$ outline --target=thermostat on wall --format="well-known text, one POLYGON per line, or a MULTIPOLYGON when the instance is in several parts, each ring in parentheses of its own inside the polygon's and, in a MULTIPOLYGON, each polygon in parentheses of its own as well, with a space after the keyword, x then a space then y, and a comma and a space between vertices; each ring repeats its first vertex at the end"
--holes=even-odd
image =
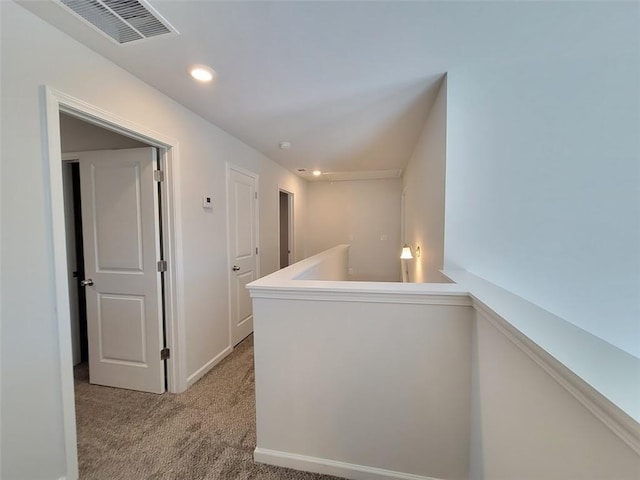
POLYGON ((213 207, 213 201, 211 196, 209 195, 203 195, 202 200, 202 204, 203 208, 208 209, 212 209, 213 207))

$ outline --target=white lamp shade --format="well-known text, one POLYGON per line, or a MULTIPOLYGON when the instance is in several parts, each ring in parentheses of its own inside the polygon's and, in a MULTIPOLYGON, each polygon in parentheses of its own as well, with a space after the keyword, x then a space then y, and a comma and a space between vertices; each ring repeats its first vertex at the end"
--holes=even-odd
POLYGON ((402 249, 401 255, 400 258, 403 259, 411 259, 413 258, 413 254, 412 253, 411 248, 409 245, 405 244, 402 249))

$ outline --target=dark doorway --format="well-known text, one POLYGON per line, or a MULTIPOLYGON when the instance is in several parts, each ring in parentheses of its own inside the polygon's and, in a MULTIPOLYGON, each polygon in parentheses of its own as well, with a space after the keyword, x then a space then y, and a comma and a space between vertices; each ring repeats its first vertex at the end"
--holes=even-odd
POLYGON ((284 268, 288 266, 292 263, 293 237, 293 229, 292 225, 293 213, 293 195, 288 192, 280 190, 279 195, 279 215, 280 249, 280 268, 284 268))

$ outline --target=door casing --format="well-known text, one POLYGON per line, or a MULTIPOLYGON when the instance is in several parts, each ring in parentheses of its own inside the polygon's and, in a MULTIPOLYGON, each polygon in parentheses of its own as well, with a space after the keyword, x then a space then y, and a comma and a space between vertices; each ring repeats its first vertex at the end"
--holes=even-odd
POLYGON ((41 93, 46 151, 44 156, 48 167, 51 221, 50 225, 53 242, 54 282, 60 363, 60 372, 67 479, 72 480, 78 478, 77 444, 70 321, 64 204, 62 181, 62 162, 59 114, 62 112, 98 126, 133 138, 158 148, 161 168, 165 173, 165 178, 161 185, 161 192, 163 205, 161 222, 164 235, 164 256, 168 265, 165 282, 166 343, 171 350, 171 356, 167 363, 168 392, 179 393, 187 388, 183 285, 177 280, 183 276, 182 238, 179 226, 181 222, 179 184, 178 142, 172 137, 149 129, 47 86, 41 86, 41 93))

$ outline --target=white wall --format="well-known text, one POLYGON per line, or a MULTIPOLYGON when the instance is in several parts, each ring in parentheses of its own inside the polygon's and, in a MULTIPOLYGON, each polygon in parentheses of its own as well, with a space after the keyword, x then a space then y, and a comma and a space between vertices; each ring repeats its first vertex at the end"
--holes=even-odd
POLYGON ((403 193, 405 197, 405 240, 414 250, 414 259, 407 261, 409 269, 409 282, 443 282, 447 280, 438 272, 443 268, 444 248, 445 177, 446 151, 447 86, 446 78, 444 78, 415 149, 403 173, 403 193), (421 252, 420 258, 415 255, 415 250, 419 245, 421 252))
POLYGON ((135 148, 149 146, 134 139, 133 139, 83 121, 68 115, 60 114, 61 152, 75 152, 95 150, 135 148))
MULTIPOLYGON (((465 480, 468 474, 472 311, 466 306, 377 303, 365 300, 348 302, 255 298, 254 302, 257 415, 257 441, 256 460, 341 475, 356 475, 359 468, 366 467, 449 480, 465 480), (337 470, 325 470, 326 461, 345 463, 337 470)), ((375 475, 370 471, 355 478, 406 478, 375 475)), ((346 286, 343 293, 351 298, 359 296, 346 286)))
MULTIPOLYGON (((295 193, 298 214, 304 211, 305 183, 255 151, 68 37, 12 2, 0 2, 1 13, 2 175, 1 195, 2 215, 2 284, 1 406, 2 478, 7 480, 24 479, 56 479, 65 475, 65 467, 57 325, 53 279, 52 245, 46 164, 44 160, 43 117, 40 86, 47 85, 128 120, 178 140, 184 265, 185 325, 187 344, 187 375, 195 372, 229 346, 225 163, 230 162, 260 174, 260 241, 262 274, 278 269, 277 219, 279 186, 295 193), (214 211, 204 211, 201 206, 202 193, 213 194, 214 211)), ((297 222, 297 242, 303 245, 301 222, 297 222)))
POLYGON ((489 480, 542 480, 593 479, 629 480, 640 478, 637 429, 637 379, 640 361, 581 329, 492 284, 464 272, 447 272, 456 283, 434 284, 336 281, 348 263, 346 246, 339 246, 249 284, 255 308, 257 435, 256 461, 359 479, 404 478, 408 472, 422 478, 489 480), (596 359, 598 372, 584 369, 596 359), (559 350, 564 339, 571 347, 559 350), (615 365, 615 377, 606 371, 615 365))
POLYGON ((296 280, 348 281, 349 249, 349 245, 339 245, 331 249, 299 262, 282 273, 296 280))
POLYGON ((400 209, 401 179, 381 179, 377 180, 343 181, 335 182, 310 182, 308 186, 307 233, 309 254, 313 255, 339 244, 350 244, 350 279, 355 280, 380 281, 400 281, 400 209))
MULTIPOLYGON (((280 269, 279 244, 279 189, 294 193, 293 203, 294 241, 293 250, 295 254, 294 263, 306 257, 307 249, 306 240, 308 236, 306 221, 308 200, 307 187, 307 182, 262 156, 266 162, 252 169, 260 175, 260 243, 262 248, 260 257, 261 275, 266 275, 280 269)), ((238 159, 237 165, 243 165, 242 160, 238 159)))
POLYGON ((435 285, 388 282, 346 282, 349 250, 348 245, 339 245, 249 284, 254 307, 256 384, 257 461, 359 479, 406 478, 407 474, 451 480, 467 478, 469 457, 472 332, 473 313, 468 295, 456 285, 435 285))
POLYGON ((552 2, 542 5, 548 15, 554 15, 554 9, 581 8, 580 24, 561 23, 556 30, 533 34, 529 49, 510 50, 508 44, 492 58, 479 58, 477 63, 453 68, 448 73, 447 151, 445 263, 448 267, 461 267, 509 290, 633 354, 640 357, 640 188, 640 146, 637 134, 640 130, 639 3, 591 2, 552 2))
POLYGON ((640 478, 640 457, 574 397, 492 325, 483 313, 475 311, 474 336, 471 441, 471 480, 566 480, 570 479, 591 480, 630 480, 640 478))

